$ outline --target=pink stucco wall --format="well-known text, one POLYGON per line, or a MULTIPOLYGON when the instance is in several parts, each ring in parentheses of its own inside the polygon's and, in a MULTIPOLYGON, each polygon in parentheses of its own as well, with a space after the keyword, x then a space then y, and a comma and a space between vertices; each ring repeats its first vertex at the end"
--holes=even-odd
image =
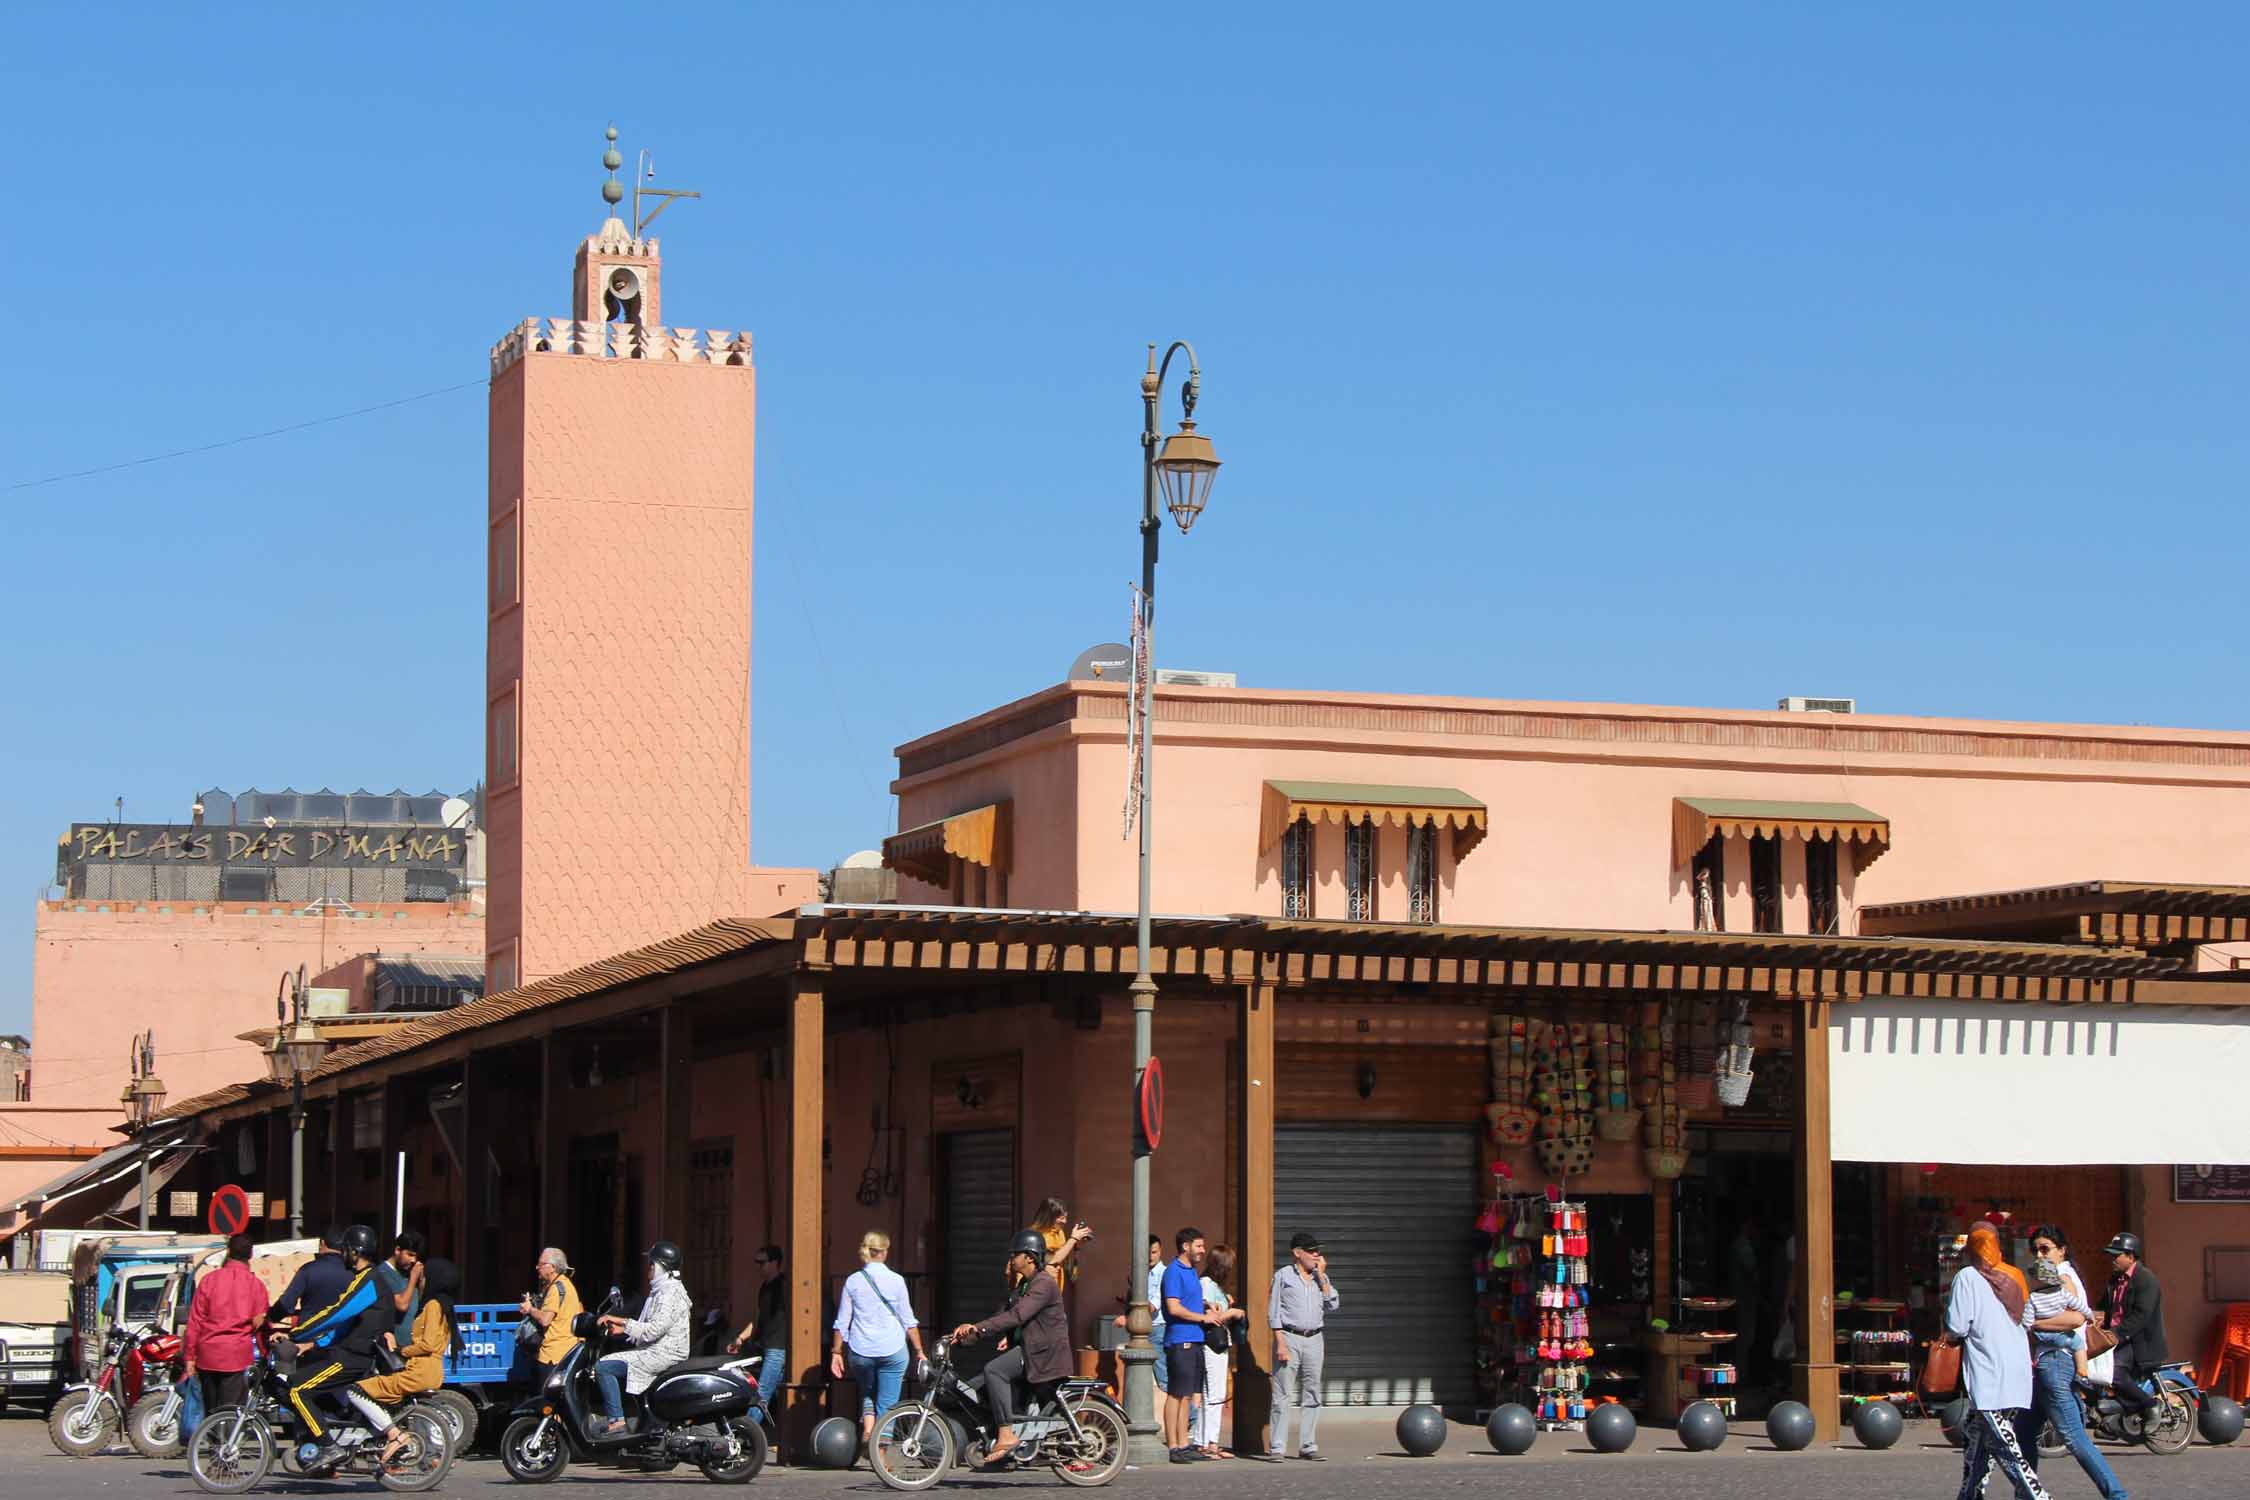
MULTIPOLYGON (((1460 862, 1442 861, 1441 914, 1447 922, 1663 929, 1693 926, 1692 896, 1670 853, 1672 799, 1685 795, 1861 803, 1891 820, 1892 848, 1856 878, 1843 860, 1844 930, 1856 904, 2090 879, 2250 883, 2250 735, 2165 730, 1179 688, 1160 691, 1155 762, 1155 906, 1162 911, 1279 913, 1277 851, 1258 848, 1262 783, 1273 778, 1458 787, 1490 807, 1491 833, 1460 862)), ((1133 845, 1119 835, 1126 772, 1122 687, 1073 683, 900 748, 901 827, 1007 795, 1016 799, 1010 904, 1127 911, 1136 902, 1133 845), (976 751, 939 766, 957 743, 976 751)), ((1320 828, 1316 915, 1340 916, 1341 829, 1320 828)), ((1403 917, 1404 834, 1383 829, 1379 916, 1403 917)), ((1803 848, 1793 841, 1783 850, 1789 929, 1804 931, 1803 848)), ((1729 852, 1728 926, 1745 927, 1747 859, 1729 852)), ((922 886, 909 899, 943 899, 922 886)))
POLYGON ((496 703, 514 689, 520 775, 489 763, 493 951, 521 942, 516 978, 532 981, 745 909, 749 855, 749 685, 755 373, 748 367, 535 352, 498 375, 491 396, 490 504, 499 546, 512 509, 521 567, 520 602, 494 611, 488 650, 488 691, 496 703))
POLYGON ((176 905, 171 911, 103 903, 42 902, 36 917, 34 961, 34 1104, 102 1109, 101 1127, 81 1138, 109 1146, 119 1140, 105 1128, 121 1118, 117 1097, 126 1083, 129 1042, 137 1032, 154 1029, 158 1072, 173 1103, 264 1073, 263 1059, 238 1034, 273 1023, 277 982, 301 963, 313 975, 356 953, 463 955, 483 952, 485 920, 461 905, 364 906, 356 917, 300 915, 238 904, 176 905))

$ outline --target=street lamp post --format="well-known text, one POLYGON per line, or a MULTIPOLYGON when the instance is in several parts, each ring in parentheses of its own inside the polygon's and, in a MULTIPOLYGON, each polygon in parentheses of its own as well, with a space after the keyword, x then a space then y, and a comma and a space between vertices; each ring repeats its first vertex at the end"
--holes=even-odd
MULTIPOLYGON (((1141 387, 1144 402, 1141 615, 1135 682, 1138 760, 1138 896, 1135 976, 1130 987, 1134 1016, 1133 1089, 1137 1098, 1151 1060, 1156 987, 1151 974, 1151 846, 1155 580, 1160 532, 1159 495, 1184 535, 1207 503, 1219 464, 1209 438, 1197 432, 1193 416, 1200 391, 1200 366, 1191 344, 1176 340, 1159 359, 1152 343, 1141 387), (1189 371, 1181 389, 1182 418, 1180 430, 1160 440, 1160 396, 1174 356, 1185 352, 1189 371)), ((1128 1342, 1123 1351, 1130 1451, 1138 1463, 1162 1457, 1154 1414, 1153 1361, 1161 1355, 1149 1343, 1153 1320, 1143 1256, 1150 1232, 1150 1151, 1137 1136, 1133 1139, 1128 1342)))
POLYGON ((276 994, 277 1028, 268 1055, 270 1080, 291 1085, 291 1171, 289 1205, 289 1232, 292 1239, 303 1237, 304 1072, 316 1066, 325 1047, 316 1025, 305 1017, 305 969, 301 963, 295 971, 283 971, 276 994), (289 995, 285 1010, 283 994, 289 995))
POLYGON ((152 1030, 134 1037, 132 1047, 132 1077, 121 1097, 139 1143, 137 1227, 144 1232, 151 1227, 148 1130, 161 1108, 166 1095, 164 1086, 154 1073, 155 1050, 152 1030))

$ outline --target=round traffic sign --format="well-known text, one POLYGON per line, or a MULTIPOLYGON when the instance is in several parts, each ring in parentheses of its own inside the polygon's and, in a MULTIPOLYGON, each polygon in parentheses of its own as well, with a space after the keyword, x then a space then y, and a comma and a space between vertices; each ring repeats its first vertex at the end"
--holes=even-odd
POLYGON ((230 1236, 248 1231, 250 1216, 247 1194, 239 1185, 227 1184, 214 1191, 209 1202, 207 1221, 211 1233, 230 1236))
POLYGON ((1142 1132, 1150 1150, 1154 1151, 1160 1144, 1164 1115, 1164 1092, 1163 1073, 1160 1061, 1152 1055, 1143 1074, 1139 1097, 1139 1116, 1142 1132))

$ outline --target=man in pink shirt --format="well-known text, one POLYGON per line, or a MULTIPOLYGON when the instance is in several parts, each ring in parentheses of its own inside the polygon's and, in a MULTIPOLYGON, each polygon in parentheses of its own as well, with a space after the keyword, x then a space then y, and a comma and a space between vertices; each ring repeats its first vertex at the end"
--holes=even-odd
POLYGON ((246 1372, 255 1360, 256 1330, 267 1312, 268 1294, 249 1267, 253 1244, 247 1234, 238 1234, 228 1239, 225 1262, 202 1277, 195 1289, 184 1340, 185 1374, 201 1378, 205 1410, 241 1405, 247 1398, 246 1372))

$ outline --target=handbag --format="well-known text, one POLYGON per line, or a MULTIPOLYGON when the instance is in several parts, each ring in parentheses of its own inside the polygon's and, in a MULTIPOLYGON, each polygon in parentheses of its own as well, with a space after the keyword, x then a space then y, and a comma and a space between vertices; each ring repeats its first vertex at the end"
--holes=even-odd
POLYGON ((1950 1396, 1961 1387, 1962 1347, 1958 1344, 1940 1340, 1931 1344, 1923 1369, 1922 1390, 1926 1396, 1937 1397, 1950 1396))
POLYGON ((2084 1326, 2086 1354, 2091 1359, 2114 1350, 2119 1342, 2115 1332, 2096 1321, 2084 1326))

